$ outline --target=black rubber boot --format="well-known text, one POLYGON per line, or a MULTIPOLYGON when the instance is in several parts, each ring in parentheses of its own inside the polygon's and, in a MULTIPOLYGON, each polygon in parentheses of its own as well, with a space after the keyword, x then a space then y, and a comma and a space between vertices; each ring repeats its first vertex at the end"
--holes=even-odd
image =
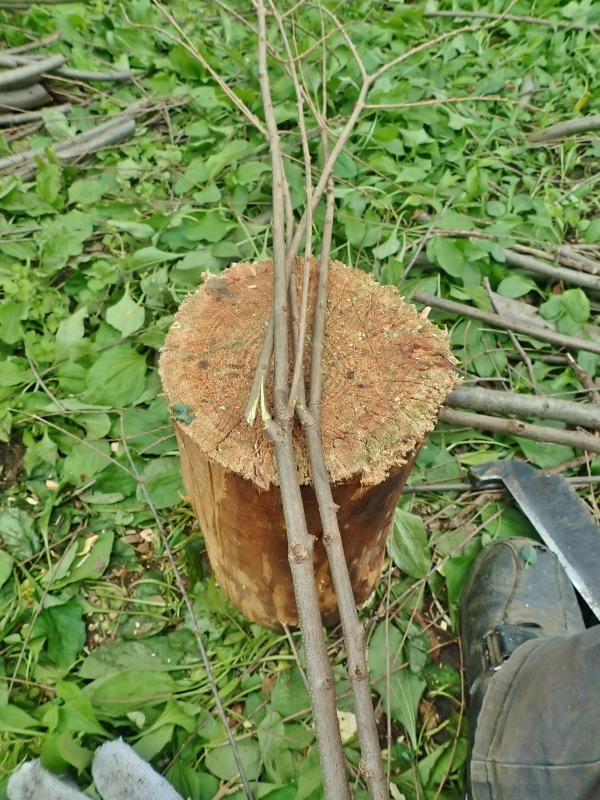
POLYGON ((468 691, 468 710, 469 738, 472 745, 479 714, 485 693, 494 674, 521 644, 533 638, 548 637, 583 631, 585 627, 574 590, 557 558, 542 545, 529 538, 514 537, 497 541, 484 549, 475 560, 464 587, 461 608, 461 639, 468 691))

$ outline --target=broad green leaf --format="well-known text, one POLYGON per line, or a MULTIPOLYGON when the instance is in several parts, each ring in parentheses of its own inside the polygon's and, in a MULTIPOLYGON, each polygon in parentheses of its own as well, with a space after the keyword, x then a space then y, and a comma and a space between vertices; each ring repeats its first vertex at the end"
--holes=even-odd
POLYGON ((78 484, 86 482, 100 471, 108 466, 111 454, 109 445, 106 441, 93 443, 81 442, 75 444, 64 460, 62 467, 62 473, 63 479, 78 484))
POLYGON ((173 671, 197 660, 197 648, 192 632, 184 629, 163 635, 151 637, 142 641, 127 641, 119 640, 113 643, 102 645, 91 652, 84 660, 79 670, 79 676, 86 680, 94 680, 117 673, 137 669, 142 663, 145 670, 158 671, 173 671))
POLYGON ((0 541, 9 553, 18 561, 22 561, 31 557, 40 548, 40 541, 34 529, 32 517, 20 508, 14 507, 9 507, 0 512, 0 541))
POLYGON ((446 273, 455 278, 459 278, 463 276, 464 259, 463 254, 455 242, 446 237, 437 237, 432 240, 427 249, 429 254, 446 273))
POLYGON ((61 320, 56 333, 55 344, 55 357, 57 361, 69 354, 69 349, 83 338, 85 330, 84 327, 84 320, 89 316, 87 307, 83 306, 75 312, 65 319, 61 320))
POLYGON ((393 529, 389 544, 391 557, 397 567, 403 572, 416 579, 422 579, 428 572, 431 565, 431 554, 428 546, 426 530, 422 518, 397 507, 395 511, 395 516, 393 529))
POLYGON ((78 540, 78 550, 68 571, 64 577, 56 577, 52 584, 56 588, 61 588, 72 583, 85 580, 95 580, 101 577, 108 566, 114 542, 114 533, 110 531, 104 531, 78 540))
MULTIPOLYGON (((145 486, 155 507, 160 509, 172 506, 181 500, 180 492, 183 488, 181 478, 179 459, 174 456, 150 460, 142 473, 142 479, 145 486)), ((139 486, 137 492, 137 496, 140 501, 144 502, 146 498, 143 488, 139 486)))
POLYGON ((45 635, 47 653, 52 662, 63 669, 71 666, 82 649, 86 640, 86 634, 85 625, 82 619, 82 609, 77 602, 71 600, 64 604, 43 609, 40 614, 34 626, 34 636, 45 635))
POLYGON ((215 776, 205 772, 200 772, 195 765, 189 765, 184 763, 182 759, 176 759, 171 766, 166 774, 167 779, 181 795, 185 798, 189 797, 195 800, 212 800, 218 793, 220 782, 215 776))
POLYGON ((110 219, 107 220, 107 224, 116 229, 130 234, 135 238, 142 241, 152 238, 156 232, 150 225, 144 223, 128 220, 110 219))
POLYGON ((40 258, 42 268, 46 274, 53 274, 66 265, 71 257, 78 255, 82 252, 84 243, 92 234, 93 228, 88 216, 79 211, 71 211, 61 216, 57 216, 45 226, 40 239, 40 258))
MULTIPOLYGON (((239 774, 239 770, 235 760, 231 744, 227 744, 210 750, 206 755, 205 760, 206 768, 214 775, 222 780, 231 780, 239 774)), ((248 780, 253 781, 259 777, 262 764, 260 745, 255 740, 242 740, 237 742, 240 759, 248 780)))
POLYGON ((302 677, 296 666, 280 673, 277 678, 271 694, 271 700, 270 705, 272 709, 283 717, 289 716, 310 708, 310 698, 308 694, 302 677))
POLYGON ((127 285, 122 297, 117 303, 109 307, 106 312, 106 319, 108 323, 126 337, 138 330, 144 325, 145 317, 145 310, 140 304, 135 302, 132 298, 127 285))
POLYGON ((271 712, 265 718, 258 727, 258 736, 264 767, 269 780, 277 784, 286 784, 295 780, 297 774, 294 759, 286 741, 286 731, 285 726, 280 716, 271 712))
POLYGON ((521 275, 515 274, 503 279, 499 285, 497 290, 499 294, 509 298, 518 298, 533 291, 539 291, 537 285, 532 279, 521 275))
POLYGON ((549 443, 547 442, 542 443, 518 437, 515 438, 518 443, 521 450, 529 461, 536 466, 545 469, 556 467, 573 459, 575 455, 573 449, 565 445, 549 443))
POLYGON ((107 733, 98 720, 89 699, 75 682, 63 680, 56 683, 57 696, 63 701, 63 705, 60 709, 59 718, 62 725, 74 733, 83 733, 103 735, 107 733))
POLYGON ((0 707, 0 732, 17 733, 27 732, 41 727, 39 721, 18 706, 11 704, 0 707))
POLYGON ((173 679, 165 673, 153 672, 143 668, 146 665, 140 664, 140 669, 134 670, 128 670, 97 680, 85 687, 85 694, 89 697, 96 712, 102 717, 119 718, 134 710, 141 710, 163 704, 172 696, 175 686, 173 679))
POLYGON ((91 751, 77 743, 69 731, 63 731, 46 737, 43 743, 40 755, 41 764, 47 769, 57 772, 63 772, 70 767, 74 767, 80 773, 90 765, 93 755, 91 751))
POLYGON ((392 624, 387 624, 381 621, 376 628, 371 640, 368 653, 368 660, 370 672, 375 679, 372 684, 376 692, 381 696, 384 710, 388 708, 394 720, 403 725, 414 749, 417 747, 417 722, 419 703, 427 682, 419 675, 407 668, 400 667, 404 660, 402 644, 403 634, 392 624), (386 677, 389 669, 389 682, 386 677))
POLYGON ((179 259, 186 254, 182 253, 174 253, 163 251, 153 246, 149 246, 138 250, 131 256, 127 258, 126 263, 133 271, 140 271, 159 264, 179 259))
POLYGON ((104 352, 88 371, 87 378, 87 388, 83 396, 85 401, 94 404, 112 407, 122 407, 135 401, 144 391, 145 384, 146 364, 145 359, 128 345, 119 345, 104 352))
POLYGON ((0 550, 0 587, 2 587, 8 580, 11 576, 14 563, 14 558, 8 553, 3 550, 0 550))

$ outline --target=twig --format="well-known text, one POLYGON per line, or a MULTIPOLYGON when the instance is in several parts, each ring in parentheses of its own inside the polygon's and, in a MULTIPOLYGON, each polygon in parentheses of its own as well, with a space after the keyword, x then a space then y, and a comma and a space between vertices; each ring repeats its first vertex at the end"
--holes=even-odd
POLYGON ((479 310, 474 307, 437 297, 417 290, 413 295, 413 299, 425 305, 444 310, 460 316, 466 316, 480 321, 491 326, 505 330, 511 330, 539 341, 549 342, 558 346, 578 350, 583 350, 600 354, 600 343, 586 340, 578 337, 563 335, 549 329, 538 327, 511 319, 508 323, 499 315, 479 310))
POLYGON ((444 402, 453 408, 466 408, 493 414, 519 414, 527 417, 544 418, 559 420, 571 425, 600 430, 600 408, 590 405, 546 396, 521 394, 468 386, 461 386, 450 393, 444 402))
POLYGON ((600 453, 600 439, 586 432, 571 431, 532 424, 515 419, 509 419, 442 408, 439 416, 440 422, 515 436, 540 442, 560 444, 593 452, 600 453))
POLYGON ((462 18, 481 19, 492 19, 498 21, 510 21, 519 23, 544 25, 546 26, 572 29, 579 30, 588 30, 593 31, 600 30, 600 25, 594 24, 576 23, 571 21, 551 20, 536 17, 515 15, 504 13, 494 13, 475 11, 436 11, 425 11, 423 16, 427 18, 440 17, 444 17, 458 19, 462 18))
POLYGON ((62 34, 62 30, 57 30, 47 36, 39 40, 32 41, 22 45, 2 50, 2 54, 17 54, 37 49, 39 49, 48 45, 59 39, 62 34))
MULTIPOLYGON (((216 83, 232 102, 244 115, 266 138, 267 136, 267 131, 256 115, 248 108, 216 71, 205 59, 173 16, 163 5, 159 0, 152 0, 153 4, 157 7, 178 33, 181 38, 173 40, 177 43, 181 45, 192 54, 209 73, 216 83)), ((146 26, 164 35, 165 31, 155 26, 146 26)))
MULTIPOLYGON (((12 114, 0 114, 0 127, 9 127, 26 123, 35 122, 43 119, 43 113, 35 111, 29 112, 19 112, 12 114)), ((62 113, 66 113, 71 109, 71 105, 67 103, 59 106, 53 106, 53 110, 62 113)))
MULTIPOLYGON (((528 372, 532 386, 539 392, 539 388, 535 376, 531 360, 513 332, 508 329, 508 334, 515 349, 519 354, 528 372)), ((484 288, 490 300, 493 311, 498 314, 499 310, 495 302, 493 293, 487 276, 483 276, 482 283, 484 288)))
POLYGON ((569 136, 600 129, 600 114, 589 116, 561 122, 530 134, 528 138, 529 143, 534 144, 554 143, 558 140, 566 138, 569 136))

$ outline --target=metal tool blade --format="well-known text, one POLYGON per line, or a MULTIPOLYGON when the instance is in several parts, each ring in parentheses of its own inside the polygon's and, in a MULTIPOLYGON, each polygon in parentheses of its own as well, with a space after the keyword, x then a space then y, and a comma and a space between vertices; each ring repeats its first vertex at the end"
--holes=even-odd
POLYGON ((544 474, 524 462, 508 460, 500 460, 471 467, 470 476, 476 486, 503 483, 545 543, 557 556, 569 578, 596 616, 600 620, 600 528, 591 516, 583 502, 562 476, 544 474))

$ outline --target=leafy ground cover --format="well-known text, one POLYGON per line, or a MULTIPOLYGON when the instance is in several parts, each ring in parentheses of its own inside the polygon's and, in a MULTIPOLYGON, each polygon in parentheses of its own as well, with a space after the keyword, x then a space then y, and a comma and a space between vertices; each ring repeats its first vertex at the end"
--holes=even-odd
MULTIPOLYGON (((147 97, 153 100, 131 139, 72 165, 63 165, 46 149, 31 180, 0 174, 0 434, 2 458, 0 524, 0 798, 10 772, 23 760, 39 754, 50 769, 72 772, 87 787, 92 751, 105 739, 121 735, 194 799, 243 795, 224 725, 218 717, 191 620, 166 550, 172 551, 192 605, 246 773, 256 796, 301 800, 320 797, 320 778, 296 634, 276 635, 246 622, 228 605, 210 575, 197 526, 182 495, 176 448, 156 372, 157 356, 176 307, 207 271, 218 272, 235 260, 261 258, 269 252, 270 170, 265 142, 241 117, 151 0, 97 1, 0 12, 0 26, 7 49, 62 30, 48 50, 63 53, 76 68, 131 68, 135 81, 115 87, 69 85, 85 101, 65 113, 49 107, 24 140, 5 130, 0 155, 31 147, 45 147, 147 97)), ((484 279, 503 297, 524 298, 569 335, 595 324, 596 307, 582 290, 528 275, 507 265, 503 249, 518 243, 547 250, 567 241, 596 256, 600 230, 594 168, 600 144, 591 134, 533 147, 526 134, 557 121, 599 112, 598 35, 584 28, 600 19, 591 2, 514 2, 510 13, 540 16, 550 24, 446 18, 434 5, 351 1, 338 7, 369 69, 412 45, 459 27, 468 28, 408 61, 377 84, 371 102, 403 106, 366 113, 337 165, 337 210, 333 255, 411 293, 419 289, 489 309, 484 279)), ((496 494, 406 492, 399 505, 383 581, 363 615, 369 634, 369 663, 394 797, 459 799, 465 762, 464 695, 456 636, 456 610, 466 569, 483 542, 529 530, 520 513, 496 494)), ((463 376, 490 386, 569 397, 584 396, 583 374, 595 378, 599 357, 581 351, 574 366, 551 347, 522 337, 536 384, 507 335, 443 312, 431 315, 448 325, 463 376)), ((496 457, 519 456, 540 467, 597 473, 599 462, 571 448, 440 425, 418 457, 412 484, 462 480, 469 465, 496 457)), ((178 1, 168 7, 207 59, 259 115, 254 33, 218 4, 178 1)), ((340 35, 329 39, 329 113, 334 122, 350 113, 359 73, 340 35)), ((295 102, 291 81, 282 76, 273 87, 294 201, 302 203, 295 102)), ((360 798, 364 795, 339 631, 329 632, 348 759, 360 798)), ((300 12, 299 43, 321 30, 319 9, 308 4, 300 12)), ((304 75, 313 92, 321 91, 317 54, 304 75)), ((499 14, 502 4, 489 2, 484 11, 499 14)), ((483 11, 467 1, 460 10, 483 11)))

